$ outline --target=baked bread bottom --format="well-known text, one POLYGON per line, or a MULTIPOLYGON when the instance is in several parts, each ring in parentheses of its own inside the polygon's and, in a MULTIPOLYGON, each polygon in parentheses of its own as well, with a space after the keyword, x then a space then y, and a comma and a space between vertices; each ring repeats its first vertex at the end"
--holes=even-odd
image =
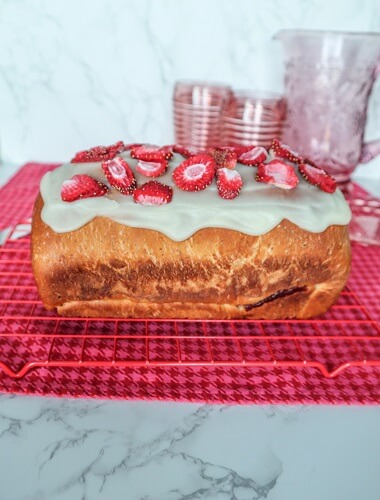
POLYGON ((152 318, 259 319, 309 318, 323 313, 335 302, 346 282, 350 268, 350 245, 347 226, 331 226, 321 233, 308 232, 285 220, 265 235, 251 236, 230 229, 208 228, 200 230, 185 241, 175 242, 157 231, 126 226, 103 217, 96 218, 76 231, 57 234, 41 220, 43 201, 40 195, 36 201, 32 225, 32 261, 34 274, 42 301, 48 309, 56 308, 59 314, 67 316, 152 318))

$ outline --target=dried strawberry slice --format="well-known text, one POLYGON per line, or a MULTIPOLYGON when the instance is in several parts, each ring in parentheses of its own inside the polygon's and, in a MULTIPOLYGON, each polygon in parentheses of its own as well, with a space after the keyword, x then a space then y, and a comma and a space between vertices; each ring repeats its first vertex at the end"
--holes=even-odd
POLYGON ((280 160, 275 159, 268 163, 267 164, 261 163, 258 167, 256 175, 256 179, 258 182, 262 182, 270 184, 283 189, 293 189, 298 185, 299 181, 294 169, 292 166, 280 160))
POLYGON ((136 166, 136 169, 139 173, 148 177, 158 177, 163 174, 164 174, 168 166, 168 160, 164 159, 153 161, 145 161, 139 160, 136 166))
POLYGON ((328 193, 334 193, 337 188, 337 184, 334 178, 323 170, 317 167, 312 166, 308 164, 303 163, 299 165, 299 171, 308 182, 318 187, 322 190, 328 193))
POLYGON ((166 204, 171 202, 173 193, 171 187, 163 184, 156 181, 149 181, 138 188, 134 191, 133 196, 134 201, 142 205, 149 205, 149 206, 166 204))
POLYGON ((251 145, 245 145, 235 144, 231 144, 226 147, 234 149, 235 153, 236 153, 238 158, 239 158, 239 156, 248 151, 249 151, 255 147, 257 146, 253 144, 251 145))
POLYGON ((318 166, 315 162, 308 158, 304 158, 303 162, 301 162, 309 165, 310 165, 314 167, 319 168, 318 166))
POLYGON ((84 198, 98 197, 102 196, 106 194, 108 190, 107 186, 106 186, 92 177, 88 175, 84 174, 77 174, 70 179, 63 182, 61 190, 61 196, 62 200, 68 202, 72 202, 84 198))
POLYGON ((214 159, 209 154, 200 154, 191 157, 185 160, 173 170, 173 180, 177 187, 186 191, 199 191, 204 189, 209 186, 214 178, 216 167, 214 159))
POLYGON ((215 159, 216 166, 217 169, 222 168, 234 169, 237 163, 237 155, 234 148, 226 146, 224 147, 216 147, 211 149, 206 152, 215 159))
POLYGON ((124 144, 122 141, 118 141, 118 142, 112 145, 108 146, 98 146, 85 150, 76 153, 74 157, 71 161, 71 163, 77 163, 96 162, 109 160, 113 158, 118 154, 124 150, 124 144))
POLYGON ((216 173, 217 179, 217 186, 219 195, 223 198, 228 200, 233 199, 237 197, 243 185, 242 179, 240 175, 236 170, 232 170, 228 168, 223 167, 218 169, 216 173))
POLYGON ((274 156, 278 158, 283 158, 295 163, 299 164, 304 162, 304 160, 298 153, 294 151, 288 146, 280 143, 279 139, 273 139, 270 148, 270 152, 274 156))
POLYGON ((183 157, 188 158, 195 155, 199 153, 199 150, 195 148, 186 147, 181 145, 176 144, 172 146, 172 151, 175 153, 181 154, 183 157))
POLYGON ((131 194, 136 187, 136 181, 133 173, 128 163, 122 158, 118 156, 111 160, 102 163, 102 168, 105 175, 110 185, 120 191, 121 193, 126 195, 131 194))
POLYGON ((170 160, 173 154, 172 146, 170 145, 166 145, 160 148, 160 150, 161 152, 167 160, 170 160))
POLYGON ((268 158, 268 154, 267 150, 263 147, 259 146, 256 146, 251 149, 247 151, 242 153, 238 158, 239 162, 245 165, 253 166, 257 166, 259 164, 264 162, 268 158))
POLYGON ((110 151, 115 152, 118 154, 124 151, 125 151, 125 143, 124 145, 123 141, 119 141, 114 144, 110 146, 109 147, 110 151))
POLYGON ((137 146, 132 148, 130 153, 132 158, 139 159, 145 161, 154 161, 158 160, 165 159, 169 160, 172 155, 172 147, 170 146, 159 147, 159 146, 148 144, 142 144, 144 145, 137 146))
POLYGON ((140 143, 128 143, 130 144, 125 144, 124 147, 123 151, 129 151, 134 148, 136 148, 140 146, 142 146, 142 144, 140 143))

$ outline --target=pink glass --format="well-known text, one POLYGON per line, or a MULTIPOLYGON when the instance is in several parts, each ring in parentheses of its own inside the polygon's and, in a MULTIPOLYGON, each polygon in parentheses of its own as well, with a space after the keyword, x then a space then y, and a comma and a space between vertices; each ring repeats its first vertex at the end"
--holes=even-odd
POLYGON ((281 137, 282 128, 286 113, 286 105, 284 97, 278 93, 254 90, 238 90, 233 92, 233 97, 226 106, 222 115, 222 136, 223 142, 227 144, 231 143, 247 145, 252 144, 262 145, 268 147, 274 137, 281 137))
POLYGON ((347 183, 358 164, 369 160, 380 153, 380 141, 364 144, 363 140, 366 121, 368 100, 380 64, 380 34, 375 34, 295 30, 284 30, 275 35, 275 39, 282 42, 285 55, 285 93, 288 105, 288 112, 283 134, 283 141, 311 159, 335 177, 340 184, 347 183))
POLYGON ((220 120, 222 112, 232 96, 231 88, 227 85, 207 82, 178 81, 175 85, 173 95, 173 111, 176 143, 189 147, 203 149, 219 145, 221 141, 221 131, 220 120))
POLYGON ((377 198, 370 195, 358 185, 353 183, 350 190, 346 195, 350 204, 351 210, 353 215, 350 227, 350 235, 351 239, 360 243, 368 245, 371 244, 375 244, 380 245, 380 199, 377 198))
POLYGON ((285 94, 288 106, 287 118, 283 132, 283 141, 303 155, 308 157, 335 177, 352 207, 353 219, 350 230, 351 237, 357 241, 368 243, 380 243, 379 218, 380 200, 373 197, 364 196, 359 197, 350 181, 351 176, 359 163, 365 163, 380 154, 380 140, 364 143, 364 133, 366 124, 368 100, 375 80, 380 68, 380 33, 356 33, 296 30, 284 30, 275 35, 275 39, 282 41, 285 57, 285 94))

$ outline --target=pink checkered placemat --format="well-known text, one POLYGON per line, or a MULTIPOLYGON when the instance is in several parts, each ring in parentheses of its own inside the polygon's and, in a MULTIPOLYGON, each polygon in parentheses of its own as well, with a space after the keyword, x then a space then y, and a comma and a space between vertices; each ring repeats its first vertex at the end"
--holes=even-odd
POLYGON ((380 400, 380 375, 379 370, 363 368, 351 368, 334 379, 323 378, 318 370, 275 367, 270 368, 238 367, 227 366, 221 367, 187 367, 101 368, 40 368, 32 371, 20 380, 11 379, 0 371, 0 392, 81 398, 85 397, 111 399, 152 400, 231 404, 326 404, 331 405, 378 404, 380 400))
MULTIPOLYGON (((30 267, 28 237, 6 243, 0 251, 0 391, 24 394, 132 399, 149 399, 220 403, 376 404, 380 402, 380 368, 370 364, 380 360, 379 338, 380 302, 380 248, 353 245, 353 268, 348 287, 342 294, 338 302, 327 314, 315 321, 267 322, 177 322, 110 320, 70 320, 45 311, 40 303, 30 267), (310 364, 302 366, 302 359, 310 364)), ((0 219, 4 227, 30 216, 41 176, 55 165, 27 164, 0 192, 0 219)))
POLYGON ((34 201, 39 190, 39 184, 42 177, 45 173, 57 167, 57 164, 28 163, 21 167, 4 187, 0 189, 0 230, 10 226, 15 225, 31 216, 33 207, 34 201))

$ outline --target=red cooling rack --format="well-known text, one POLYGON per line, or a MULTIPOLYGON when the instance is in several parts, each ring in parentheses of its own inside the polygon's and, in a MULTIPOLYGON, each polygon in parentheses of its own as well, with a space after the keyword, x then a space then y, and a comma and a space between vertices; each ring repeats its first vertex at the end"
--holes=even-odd
POLYGON ((45 310, 39 299, 31 269, 29 250, 28 221, 20 225, 15 222, 29 216, 42 174, 54 165, 28 164, 0 192, 0 229, 12 225, 5 243, 0 249, 0 391, 19 393, 82 397, 86 396, 131 399, 154 399, 225 403, 280 403, 371 404, 380 402, 380 247, 353 245, 353 264, 349 283, 337 302, 326 315, 310 321, 208 321, 63 318, 45 310))
MULTIPOLYGON (((292 320, 284 321, 220 321, 146 320, 62 318, 52 312, 46 311, 40 302, 32 273, 29 252, 29 236, 21 237, 28 227, 26 222, 15 227, 0 252, 0 367, 9 377, 20 378, 34 367, 108 367, 177 366, 234 366, 318 368, 324 377, 334 377, 350 366, 380 366, 380 326, 376 317, 376 309, 372 313, 353 286, 348 286, 330 311, 322 317, 311 321, 292 320)), ((364 278, 372 272, 370 264, 376 256, 369 254, 376 252, 376 248, 366 249, 357 245, 354 249, 356 272, 364 279, 367 293, 370 285, 364 278)), ((378 282, 374 307, 378 304, 380 287, 378 282)), ((358 287, 359 281, 352 283, 358 287)))

